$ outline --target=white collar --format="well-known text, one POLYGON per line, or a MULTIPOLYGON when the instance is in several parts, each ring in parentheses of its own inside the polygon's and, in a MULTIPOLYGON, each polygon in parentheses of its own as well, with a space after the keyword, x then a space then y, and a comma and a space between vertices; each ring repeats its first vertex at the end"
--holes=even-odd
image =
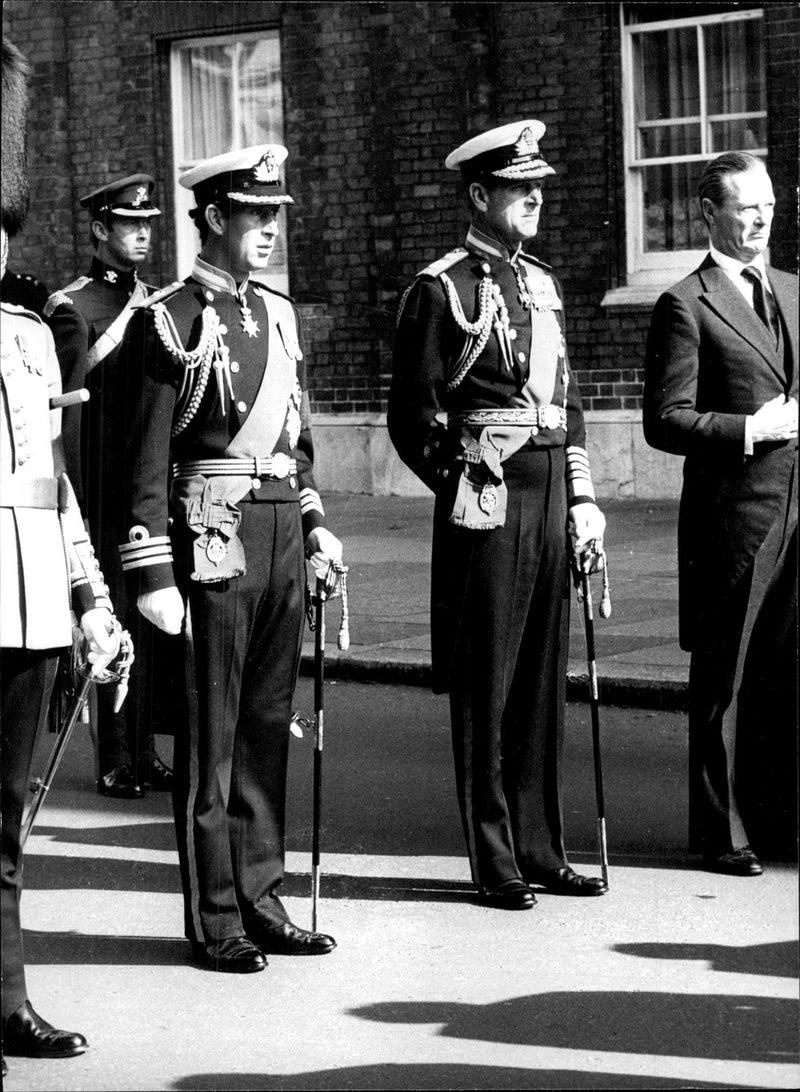
POLYGON ((712 245, 710 249, 710 254, 715 263, 720 266, 729 277, 734 280, 741 277, 742 271, 746 268, 754 268, 759 274, 764 284, 769 288, 763 254, 759 254, 751 263, 744 263, 719 251, 712 245))

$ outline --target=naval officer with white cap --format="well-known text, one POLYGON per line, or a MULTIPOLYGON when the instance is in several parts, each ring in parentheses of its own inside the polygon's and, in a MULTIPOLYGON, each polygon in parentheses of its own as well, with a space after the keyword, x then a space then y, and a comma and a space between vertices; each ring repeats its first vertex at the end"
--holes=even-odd
POLYGON ((526 251, 538 230, 545 178, 556 173, 539 152, 545 124, 533 119, 506 124, 468 140, 447 157, 446 168, 460 170, 473 217, 463 245, 421 271, 401 302, 388 411, 388 430, 401 457, 436 494, 432 570, 432 651, 435 692, 449 692, 457 791, 474 883, 484 904, 509 911, 530 909, 536 901, 531 884, 565 895, 601 895, 606 889, 602 880, 579 875, 569 866, 563 840, 561 780, 569 599, 568 537, 576 554, 602 543, 605 521, 596 504, 586 451, 584 420, 578 388, 567 361, 562 290, 549 268, 526 251))
POLYGON ((176 737, 175 812, 184 895, 186 933, 198 958, 213 970, 243 974, 265 969, 267 953, 317 956, 335 948, 334 938, 292 925, 278 895, 284 872, 284 816, 289 729, 304 619, 305 553, 318 565, 341 559, 341 544, 328 529, 314 479, 309 404, 297 313, 290 299, 252 277, 267 268, 277 235, 280 206, 293 203, 279 174, 287 149, 270 143, 218 156, 199 164, 178 180, 194 194, 202 248, 188 280, 149 299, 134 322, 124 349, 134 415, 129 432, 127 540, 119 547, 123 565, 143 616, 168 633, 186 633, 189 709, 187 730, 176 737))

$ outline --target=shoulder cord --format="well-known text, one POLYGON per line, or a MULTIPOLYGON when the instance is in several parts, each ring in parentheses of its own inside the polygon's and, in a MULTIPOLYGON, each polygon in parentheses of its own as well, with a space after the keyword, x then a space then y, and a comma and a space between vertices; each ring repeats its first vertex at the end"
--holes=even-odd
MULTIPOLYGON (((472 324, 467 320, 456 289, 451 279, 445 274, 441 274, 440 278, 446 293, 451 313, 457 326, 473 341, 471 348, 464 361, 447 383, 447 390, 452 391, 461 383, 485 347, 491 334, 500 306, 498 302, 499 291, 495 293, 495 287, 489 275, 484 277, 479 286, 478 318, 472 324)), ((503 303, 501 311, 506 311, 503 303)))
POLYGON ((184 367, 184 377, 177 401, 182 410, 172 428, 173 438, 184 431, 196 414, 205 392, 219 341, 219 316, 212 307, 203 308, 201 332, 197 347, 189 352, 184 348, 172 317, 162 302, 152 307, 156 332, 165 348, 176 361, 184 367))

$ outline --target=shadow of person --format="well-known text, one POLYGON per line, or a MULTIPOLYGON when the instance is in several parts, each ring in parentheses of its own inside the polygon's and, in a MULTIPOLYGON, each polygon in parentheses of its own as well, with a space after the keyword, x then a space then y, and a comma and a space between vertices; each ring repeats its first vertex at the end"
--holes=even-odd
POLYGON ((564 991, 529 995, 488 1004, 387 1002, 349 1010, 352 1015, 380 1022, 442 1024, 440 1035, 461 1039, 588 1051, 790 1063, 798 1060, 797 1024, 798 1006, 794 999, 722 994, 705 995, 649 992, 564 991))
MULTIPOLYGON (((370 1091, 466 1089, 482 1090, 653 1089, 678 1089, 688 1087, 685 1080, 641 1074, 604 1073, 596 1071, 538 1069, 452 1063, 427 1063, 399 1064, 384 1063, 287 1074, 247 1073, 209 1073, 188 1075, 170 1084, 169 1088, 178 1092, 235 1092, 244 1088, 252 1092, 320 1092, 324 1090, 362 1089, 370 1091)), ((692 1089, 732 1089, 748 1087, 727 1082, 723 1084, 692 1080, 692 1089)))
POLYGON ((652 959, 685 960, 702 960, 710 963, 712 969, 720 972, 796 978, 800 976, 800 967, 798 957, 798 944, 794 941, 778 941, 753 945, 735 946, 707 944, 647 943, 617 944, 611 949, 618 953, 652 959))
POLYGON ((160 937, 80 934, 72 932, 51 932, 23 929, 26 965, 42 964, 49 965, 168 966, 192 963, 191 945, 185 939, 174 937, 160 937))

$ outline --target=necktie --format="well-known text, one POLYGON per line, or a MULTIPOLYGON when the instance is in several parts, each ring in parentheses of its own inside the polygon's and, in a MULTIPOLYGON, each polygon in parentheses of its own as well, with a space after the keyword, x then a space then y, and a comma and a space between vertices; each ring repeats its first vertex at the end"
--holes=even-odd
POLYGON ((778 324, 773 302, 770 294, 769 301, 760 273, 752 267, 748 266, 742 270, 742 276, 753 285, 753 306, 755 312, 773 336, 776 344, 778 340, 778 324))

